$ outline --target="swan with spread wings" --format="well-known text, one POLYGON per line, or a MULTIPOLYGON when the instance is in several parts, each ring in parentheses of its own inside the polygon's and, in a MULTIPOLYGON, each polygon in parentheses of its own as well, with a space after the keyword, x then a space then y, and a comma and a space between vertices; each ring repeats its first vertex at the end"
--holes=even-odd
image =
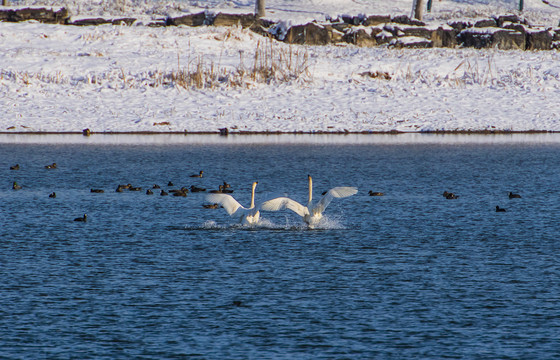
POLYGON ((302 217, 303 221, 311 228, 315 227, 323 217, 323 213, 332 200, 336 198, 342 198, 354 195, 359 191, 356 187, 335 187, 327 191, 319 201, 313 206, 312 189, 313 191, 312 177, 308 174, 309 193, 307 207, 294 200, 287 197, 280 197, 266 201, 260 205, 260 209, 266 211, 278 211, 283 209, 287 209, 291 210, 302 217))
POLYGON ((210 194, 206 196, 206 201, 221 205, 231 217, 238 216, 239 218, 239 222, 244 225, 254 225, 258 223, 260 216, 259 207, 255 205, 255 190, 258 182, 252 182, 251 202, 248 208, 244 207, 234 198, 230 194, 216 193, 210 194))

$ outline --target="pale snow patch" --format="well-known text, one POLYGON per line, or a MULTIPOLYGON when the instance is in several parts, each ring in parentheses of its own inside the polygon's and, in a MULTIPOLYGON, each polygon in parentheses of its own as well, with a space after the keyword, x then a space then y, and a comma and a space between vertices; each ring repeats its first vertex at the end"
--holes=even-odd
MULTIPOLYGON (((0 106, 3 110, 0 120, 0 131, 16 132, 45 131, 79 131, 89 127, 93 132, 108 131, 215 131, 226 126, 232 131, 281 131, 290 132, 345 131, 360 132, 381 131, 486 130, 560 130, 560 53, 553 51, 536 52, 464 49, 391 49, 386 47, 360 48, 353 46, 297 46, 271 41, 241 28, 183 27, 158 28, 117 26, 79 27, 30 23, 0 23, 0 106), (257 49, 265 49, 292 61, 301 61, 300 73, 283 78, 276 77, 267 82, 258 82, 246 77, 237 85, 230 82, 240 70, 247 70, 271 57, 255 56, 257 49), (164 76, 176 72, 196 69, 199 64, 216 72, 218 80, 210 88, 198 89, 181 87, 164 76), (390 75, 390 79, 360 75, 367 72, 382 72, 390 75)), ((285 32, 288 26, 330 14, 409 14, 410 1, 375 2, 338 0, 310 1, 268 0, 268 17, 282 21, 277 30, 285 32)), ((123 9, 117 9, 107 2, 69 0, 69 6, 79 5, 79 16, 118 16, 139 14, 147 18, 157 18, 165 14, 207 11, 252 12, 253 1, 212 1, 156 2, 121 1, 123 9)), ((425 15, 428 22, 446 18, 450 14, 474 14, 478 17, 500 13, 483 2, 434 2, 434 12, 425 15)), ((554 18, 546 7, 531 2, 525 15, 543 25, 554 18)), ((515 9, 514 1, 501 1, 499 6, 515 9)), ((393 36, 386 31, 377 36, 393 36)))

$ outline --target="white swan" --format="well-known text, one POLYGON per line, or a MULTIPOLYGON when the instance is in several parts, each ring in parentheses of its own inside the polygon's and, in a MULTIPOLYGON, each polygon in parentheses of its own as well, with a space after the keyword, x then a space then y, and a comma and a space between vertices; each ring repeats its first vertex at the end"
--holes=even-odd
POLYGON ((312 201, 312 177, 308 174, 309 192, 308 204, 305 206, 296 201, 286 197, 280 197, 266 201, 259 207, 263 210, 268 211, 278 211, 286 208, 291 210, 303 218, 303 220, 310 228, 314 228, 316 226, 323 216, 322 214, 327 207, 334 198, 344 198, 355 194, 359 191, 354 187, 335 187, 326 192, 319 202, 313 206, 312 201))
POLYGON ((211 203, 216 203, 222 206, 230 216, 239 216, 239 222, 244 225, 253 225, 258 223, 260 216, 259 207, 255 207, 255 189, 258 183, 259 182, 253 182, 252 187, 250 208, 243 207, 242 205, 229 194, 215 193, 207 195, 205 200, 211 203))

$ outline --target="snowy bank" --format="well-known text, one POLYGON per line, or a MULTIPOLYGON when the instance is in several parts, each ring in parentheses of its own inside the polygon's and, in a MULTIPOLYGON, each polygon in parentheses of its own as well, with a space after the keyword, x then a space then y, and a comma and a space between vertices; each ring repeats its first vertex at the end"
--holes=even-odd
MULTIPOLYGON (((221 128, 227 128, 232 132, 352 132, 491 131, 560 131, 560 53, 556 51, 541 51, 454 49, 391 49, 386 47, 364 48, 353 46, 297 46, 266 39, 250 31, 239 28, 212 28, 121 26, 74 27, 27 22, 23 23, 0 23, 0 103, 4 111, 0 119, 0 132, 81 132, 85 127, 97 132, 217 132, 221 128)), ((284 8, 294 2, 284 1, 284 8)))

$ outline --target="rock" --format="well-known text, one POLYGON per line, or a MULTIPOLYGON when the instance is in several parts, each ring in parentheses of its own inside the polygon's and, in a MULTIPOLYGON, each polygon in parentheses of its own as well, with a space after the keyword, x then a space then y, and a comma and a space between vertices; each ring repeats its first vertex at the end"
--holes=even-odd
POLYGON ((544 29, 537 30, 533 29, 528 29, 526 33, 526 50, 548 50, 552 49, 553 34, 549 31, 544 29))
POLYGON ((474 27, 479 28, 492 27, 496 27, 497 25, 497 24, 496 20, 492 19, 482 19, 475 22, 474 27))
POLYGON ((343 39, 345 42, 353 44, 362 47, 370 47, 375 46, 378 44, 375 36, 382 31, 380 28, 355 28, 349 28, 347 32, 344 35, 343 39))
POLYGON ((341 31, 339 31, 332 26, 330 25, 325 25, 325 27, 330 37, 330 42, 333 43, 339 43, 344 41, 343 38, 345 34, 341 31))
POLYGON ((526 26, 522 24, 516 23, 507 22, 502 24, 502 28, 507 29, 509 29, 524 33, 528 32, 526 26))
POLYGON ((395 37, 392 33, 385 30, 384 30, 374 36, 378 44, 380 45, 390 43, 395 37))
POLYGON ((552 49, 555 35, 554 31, 549 29, 539 28, 533 28, 527 25, 519 23, 512 23, 508 22, 503 24, 503 29, 509 29, 514 30, 525 34, 526 40, 525 50, 548 50, 552 49))
POLYGON ((111 21, 103 18, 93 18, 89 19, 82 19, 68 22, 69 25, 80 26, 96 26, 98 25, 112 23, 111 21))
POLYGON ((69 18, 69 13, 66 8, 62 8, 56 12, 51 9, 41 8, 22 8, 24 9, 8 10, 0 10, 0 21, 19 22, 31 20, 35 20, 43 23, 56 24, 63 24, 67 22, 69 18))
POLYGON ((363 20, 362 24, 365 26, 374 26, 382 24, 391 22, 391 19, 389 15, 371 15, 373 16, 369 16, 363 20))
POLYGON ((214 18, 212 24, 215 26, 236 26, 238 25, 244 28, 249 28, 255 24, 257 20, 254 14, 230 14, 218 13, 214 18))
POLYGON ((457 35, 458 31, 450 27, 439 27, 432 35, 431 39, 434 47, 442 47, 453 48, 458 46, 457 35))
POLYGON ((422 37, 410 36, 403 36, 405 37, 400 37, 392 39, 389 43, 389 47, 400 48, 430 48, 434 46, 431 40, 422 37))
POLYGON ((315 23, 310 23, 303 25, 298 25, 290 27, 287 32, 285 36, 285 42, 295 44, 321 45, 325 45, 331 43, 331 36, 328 31, 326 27, 315 23))
POLYGON ((396 25, 392 24, 388 24, 383 27, 383 30, 389 31, 395 36, 405 36, 422 37, 430 40, 433 36, 433 33, 437 30, 429 29, 425 27, 409 25, 411 26, 396 25))
POLYGON ((347 24, 354 25, 354 26, 361 25, 365 19, 365 15, 361 14, 357 16, 354 16, 342 15, 342 21, 347 24))
POLYGON ((111 23, 114 25, 121 25, 132 26, 137 19, 135 18, 119 18, 111 20, 111 23))
POLYGON ((11 15, 13 12, 13 10, 4 10, 0 9, 0 21, 10 22, 11 15))
POLYGON ((492 34, 492 47, 497 47, 502 50, 516 50, 514 49, 524 50, 526 45, 525 34, 516 31, 503 29, 505 30, 498 30, 492 34))
POLYGON ((523 50, 525 49, 525 34, 519 32, 514 30, 495 28, 472 28, 464 30, 459 33, 458 37, 463 46, 468 47, 473 47, 478 49, 496 47, 502 50, 518 49, 523 50))
POLYGON ((560 41, 560 28, 558 29, 551 30, 553 38, 552 41, 560 41))
POLYGON ((458 31, 461 31, 467 28, 472 27, 472 25, 470 22, 466 21, 450 21, 446 24, 449 26, 454 29, 458 31))
POLYGON ((517 23, 521 24, 528 25, 528 24, 527 20, 519 18, 520 17, 514 14, 510 14, 506 15, 502 15, 494 18, 497 24, 498 25, 496 26, 503 27, 504 23, 508 22, 513 23, 517 23))
POLYGON ((81 19, 73 21, 68 21, 67 25, 82 26, 95 26, 105 24, 120 25, 124 25, 130 26, 138 19, 132 18, 119 18, 115 19, 95 18, 91 18, 87 19, 81 19))
POLYGON ((268 37, 272 35, 270 31, 272 27, 276 25, 274 22, 262 19, 257 19, 257 22, 250 27, 250 30, 262 36, 268 37))
POLYGON ((146 24, 146 26, 151 27, 163 27, 167 26, 167 19, 158 19, 151 21, 146 24))
POLYGON ((425 23, 416 19, 412 19, 409 17, 405 15, 399 15, 394 17, 393 17, 391 21, 395 23, 403 24, 408 25, 423 26, 427 25, 425 23))
POLYGON ((354 28, 354 26, 352 26, 346 23, 342 22, 335 22, 337 23, 332 23, 327 26, 338 31, 342 33, 346 33, 347 31, 347 29, 354 28))
POLYGON ((207 15, 203 12, 198 13, 186 15, 180 17, 172 18, 168 18, 166 22, 167 26, 175 26, 184 25, 194 27, 205 25, 207 22, 207 15))

